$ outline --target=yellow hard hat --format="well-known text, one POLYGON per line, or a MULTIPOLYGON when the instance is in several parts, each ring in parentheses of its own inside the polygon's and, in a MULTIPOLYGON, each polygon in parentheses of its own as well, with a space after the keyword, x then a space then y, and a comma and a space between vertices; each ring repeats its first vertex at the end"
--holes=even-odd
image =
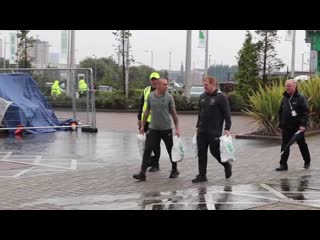
POLYGON ((152 74, 151 72, 150 79, 154 78, 159 79, 160 77, 159 73, 155 72, 153 72, 152 74))

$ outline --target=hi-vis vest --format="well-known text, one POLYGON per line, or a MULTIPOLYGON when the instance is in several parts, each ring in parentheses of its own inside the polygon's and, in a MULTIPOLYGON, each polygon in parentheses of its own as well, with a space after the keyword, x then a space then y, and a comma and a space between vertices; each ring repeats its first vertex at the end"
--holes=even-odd
MULTIPOLYGON (((144 90, 144 103, 142 111, 141 121, 142 119, 143 121, 144 113, 146 111, 147 107, 147 103, 148 97, 151 91, 151 86, 147 87, 144 90)), ((151 111, 147 119, 147 123, 148 121, 150 124, 151 120, 151 111)))
POLYGON ((51 89, 51 95, 53 95, 57 96, 61 95, 61 89, 60 91, 59 81, 56 80, 52 86, 51 89))
POLYGON ((88 86, 87 85, 83 79, 82 78, 79 82, 79 92, 82 94, 86 91, 88 90, 88 86))

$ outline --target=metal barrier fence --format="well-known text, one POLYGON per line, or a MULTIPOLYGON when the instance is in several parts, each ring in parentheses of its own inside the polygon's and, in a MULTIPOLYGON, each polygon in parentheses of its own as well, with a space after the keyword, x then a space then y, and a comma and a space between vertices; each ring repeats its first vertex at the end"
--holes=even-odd
MULTIPOLYGON (((93 77, 93 72, 91 68, 12 68, 8 68, 4 69, 0 69, 0 73, 28 73, 37 83, 41 92, 47 99, 59 120, 72 118, 78 121, 77 127, 79 127, 86 131, 93 132, 97 132, 96 123, 95 98, 95 93, 93 77), (60 87, 61 95, 51 94, 52 86, 57 79, 60 87), (79 82, 82 78, 87 85, 87 91, 79 92, 79 82)), ((64 128, 67 126, 39 126, 39 128, 64 128)), ((30 129, 36 128, 38 127, 30 127, 30 129)), ((28 129, 28 127, 24 127, 23 129, 28 129)), ((6 130, 6 127, 1 129, 6 130)))

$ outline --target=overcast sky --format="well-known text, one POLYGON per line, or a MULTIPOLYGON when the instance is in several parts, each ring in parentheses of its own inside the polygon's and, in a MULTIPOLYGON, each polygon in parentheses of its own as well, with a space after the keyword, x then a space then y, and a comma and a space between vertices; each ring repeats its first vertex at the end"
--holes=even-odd
MULTIPOLYGON (((147 65, 151 65, 151 50, 153 53, 153 67, 158 70, 163 69, 169 69, 169 53, 171 48, 171 70, 180 70, 181 62, 185 63, 186 41, 186 30, 133 30, 131 39, 132 53, 135 60, 147 65)), ((245 30, 209 30, 209 51, 211 64, 222 64, 237 65, 236 57, 237 53, 241 48, 245 37, 245 30)), ((113 30, 76 30, 76 63, 88 56, 96 55, 98 57, 104 57, 113 56, 116 60, 115 49, 116 41, 114 35, 112 34, 113 30)), ((305 30, 297 30, 296 39, 295 70, 302 70, 302 54, 304 54, 304 62, 305 60, 304 70, 308 69, 307 59, 309 58, 310 46, 304 42, 305 34, 305 30)), ((32 30, 31 33, 34 37, 38 36, 40 40, 48 41, 51 46, 49 52, 60 52, 60 46, 61 30, 32 30)), ((192 68, 204 68, 204 62, 205 54, 204 49, 198 47, 198 29, 192 32, 192 68)), ((292 43, 284 40, 285 34, 285 30, 279 30, 280 44, 276 45, 279 56, 290 69, 291 63, 291 51, 292 43)))

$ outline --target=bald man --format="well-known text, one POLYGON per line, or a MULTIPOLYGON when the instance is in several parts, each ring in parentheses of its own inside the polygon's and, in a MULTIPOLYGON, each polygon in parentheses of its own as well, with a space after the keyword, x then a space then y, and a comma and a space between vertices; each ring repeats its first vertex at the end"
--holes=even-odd
MULTIPOLYGON (((310 162, 311 160, 309 151, 308 146, 305 140, 304 133, 306 129, 309 115, 309 111, 306 98, 302 94, 298 92, 297 87, 297 83, 292 79, 288 79, 285 83, 286 92, 284 92, 283 97, 279 110, 279 129, 282 133, 282 138, 281 153, 285 147, 296 132, 299 130, 302 132, 302 137, 297 140, 298 145, 304 161, 304 168, 307 169, 310 167, 310 162)), ((276 168, 276 171, 284 171, 288 170, 288 166, 287 162, 290 154, 290 149, 287 149, 281 156, 280 167, 276 168)))
POLYGON ((151 92, 147 100, 147 107, 141 123, 140 129, 140 133, 144 135, 144 126, 150 113, 152 117, 152 121, 150 123, 148 131, 146 133, 146 137, 145 150, 143 156, 143 160, 141 166, 141 171, 132 177, 140 181, 146 181, 146 171, 149 164, 149 159, 150 159, 152 150, 160 146, 161 139, 163 140, 166 146, 170 159, 172 165, 172 169, 169 178, 177 178, 179 174, 177 167, 177 162, 173 162, 171 153, 173 144, 173 133, 171 119, 171 115, 175 126, 175 133, 179 138, 180 132, 178 124, 178 119, 175 107, 175 104, 173 96, 167 92, 168 86, 168 80, 164 79, 159 79, 157 82, 157 86, 155 91, 151 92))

